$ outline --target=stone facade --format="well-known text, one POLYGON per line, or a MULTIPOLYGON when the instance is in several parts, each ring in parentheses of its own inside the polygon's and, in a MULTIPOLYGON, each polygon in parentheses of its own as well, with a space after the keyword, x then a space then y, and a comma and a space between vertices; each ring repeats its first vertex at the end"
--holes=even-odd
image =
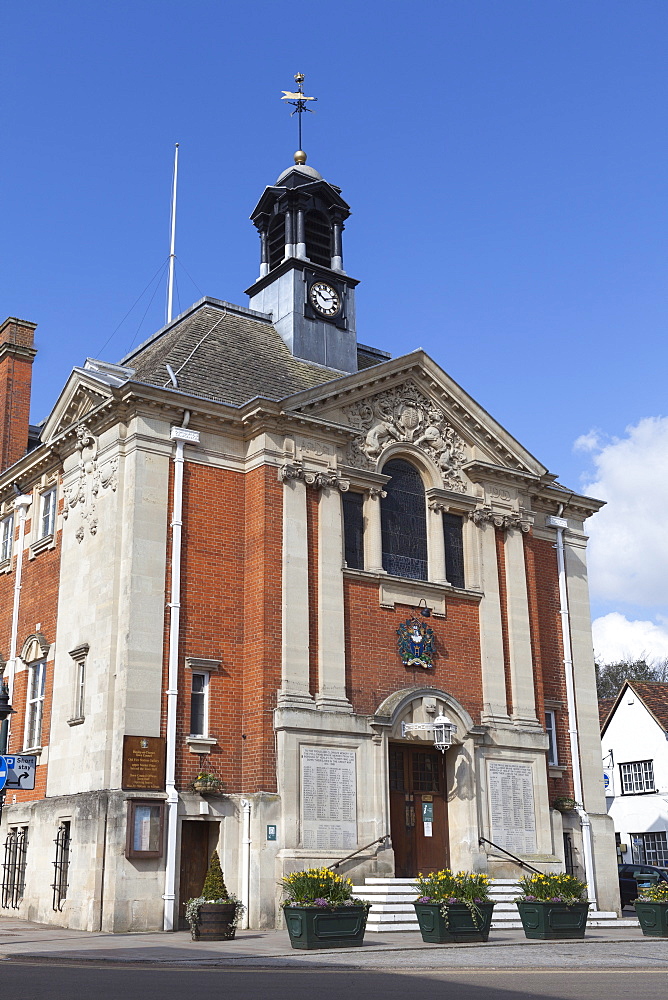
MULTIPOLYGON (((564 867, 566 847, 580 872, 584 847, 577 813, 563 816, 552 804, 573 789, 554 530, 547 518, 563 517, 584 802, 595 832, 593 881, 600 909, 618 907, 614 841, 603 794, 586 576, 584 521, 600 504, 569 492, 421 350, 347 374, 292 356, 266 315, 205 298, 116 366, 92 361, 73 371, 33 450, 14 457, 0 476, 0 523, 12 517, 10 553, 0 565, 0 650, 14 706, 8 753, 37 757, 35 790, 8 789, 2 819, 3 839, 27 830, 25 867, 5 877, 4 903, 27 919, 90 930, 122 931, 177 927, 187 897, 196 893, 209 852, 218 847, 228 887, 245 898, 250 927, 271 927, 280 921, 278 881, 287 872, 353 855, 341 867, 356 879, 415 869, 423 852, 429 863, 517 876, 518 867, 502 846, 547 871, 564 867), (387 462, 404 460, 420 477, 426 544, 425 578, 388 573, 382 511, 392 488, 387 462), (166 779, 143 789, 127 779, 126 736, 166 747, 166 779), (436 647, 431 665, 403 665, 396 629, 420 612, 427 609, 436 647), (360 566, 345 564, 346 497, 357 493, 363 520, 360 566), (444 517, 459 518, 463 581, 450 582, 444 517), (444 757, 433 749, 433 722, 441 714, 457 728, 444 757), (215 793, 200 795, 193 784, 202 770, 216 777, 215 793), (556 749, 549 756, 545 714, 550 712, 556 749), (53 845, 59 828, 67 849, 53 845)), ((26 413, 22 414, 11 440, 27 439, 26 413)))

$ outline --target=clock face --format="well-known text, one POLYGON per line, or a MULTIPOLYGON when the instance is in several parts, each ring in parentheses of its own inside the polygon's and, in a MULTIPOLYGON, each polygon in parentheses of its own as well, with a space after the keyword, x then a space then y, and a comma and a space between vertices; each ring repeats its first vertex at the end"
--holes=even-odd
POLYGON ((335 289, 327 283, 322 281, 314 281, 309 288, 309 299, 310 303, 315 310, 322 315, 328 317, 333 317, 337 315, 341 308, 341 300, 339 295, 335 289))

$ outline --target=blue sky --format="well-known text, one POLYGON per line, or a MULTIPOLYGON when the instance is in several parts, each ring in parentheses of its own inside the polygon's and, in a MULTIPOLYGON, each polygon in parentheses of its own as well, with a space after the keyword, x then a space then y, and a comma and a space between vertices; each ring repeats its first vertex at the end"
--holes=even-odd
MULTIPOLYGON (((178 311, 205 293, 241 304, 258 268, 258 239, 248 217, 260 193, 292 161, 297 125, 279 99, 299 69, 319 103, 304 125, 309 162, 340 187, 354 211, 345 232, 345 268, 361 281, 357 294, 359 339, 399 354, 420 345, 565 483, 578 489, 594 484, 613 509, 592 536, 592 591, 595 616, 652 625, 651 648, 668 656, 668 529, 655 525, 655 512, 668 497, 668 420, 666 403, 667 207, 668 4, 663 0, 453 0, 284 5, 273 2, 34 0, 29 4, 4 4, 0 13, 2 108, 0 311, 38 322, 33 420, 47 414, 72 366, 90 355, 117 360, 164 322, 165 284, 159 274, 168 254, 169 199, 174 141, 181 144, 177 253, 178 311), (637 505, 647 465, 652 464, 651 504, 637 505), (630 557, 619 566, 619 545, 630 557)), ((620 643, 630 632, 617 622, 620 643)))

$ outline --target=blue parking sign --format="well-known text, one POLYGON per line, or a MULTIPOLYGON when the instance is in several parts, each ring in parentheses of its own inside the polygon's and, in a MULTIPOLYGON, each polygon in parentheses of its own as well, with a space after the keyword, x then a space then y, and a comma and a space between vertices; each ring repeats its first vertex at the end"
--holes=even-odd
POLYGON ((0 790, 2 790, 6 784, 8 773, 7 763, 4 756, 0 756, 0 790))

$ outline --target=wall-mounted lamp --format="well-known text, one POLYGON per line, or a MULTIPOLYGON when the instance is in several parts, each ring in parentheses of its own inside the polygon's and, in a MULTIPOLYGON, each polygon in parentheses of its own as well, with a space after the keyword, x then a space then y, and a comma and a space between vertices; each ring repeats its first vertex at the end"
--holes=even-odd
POLYGON ((452 744, 452 737, 457 731, 457 726, 446 717, 442 715, 438 715, 432 723, 402 723, 401 727, 402 737, 415 732, 428 732, 433 734, 434 747, 442 752, 449 748, 452 744))
POLYGON ((418 609, 421 615, 425 618, 429 618, 431 615, 431 609, 427 605, 426 600, 424 597, 419 600, 418 609))

